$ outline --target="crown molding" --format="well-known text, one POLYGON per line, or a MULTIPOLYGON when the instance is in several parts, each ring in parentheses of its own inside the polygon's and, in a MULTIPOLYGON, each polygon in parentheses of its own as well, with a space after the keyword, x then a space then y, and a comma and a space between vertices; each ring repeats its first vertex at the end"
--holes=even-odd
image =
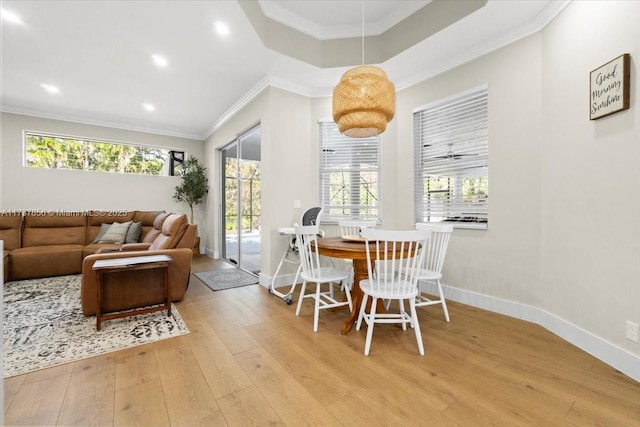
POLYGON ((18 107, 19 106, 3 105, 0 108, 0 112, 4 113, 15 114, 46 119, 57 120, 87 125, 98 126, 159 135, 203 141, 204 139, 201 134, 172 131, 160 128, 132 125, 90 118, 78 115, 70 114, 54 113, 47 111, 18 107))
MULTIPOLYGON (((360 20, 357 25, 350 24, 326 26, 320 25, 303 17, 272 1, 258 0, 258 4, 266 17, 306 34, 319 40, 329 40, 346 38, 361 37, 363 32, 360 20)), ((411 1, 398 3, 396 7, 388 14, 377 21, 366 23, 364 25, 364 36, 375 36, 380 35, 431 2, 433 0, 421 0, 419 1, 411 1)))
POLYGON ((264 90, 269 87, 269 77, 267 75, 262 79, 241 98, 215 122, 213 126, 208 129, 203 138, 205 140, 207 139, 227 121, 246 106, 264 90))
POLYGON ((399 82, 396 82, 396 90, 400 91, 475 59, 501 48, 542 30, 571 3, 572 0, 552 1, 549 6, 542 11, 537 17, 526 25, 516 27, 511 31, 505 32, 498 37, 472 47, 457 55, 450 57, 446 61, 442 61, 430 68, 422 70, 421 72, 399 82))

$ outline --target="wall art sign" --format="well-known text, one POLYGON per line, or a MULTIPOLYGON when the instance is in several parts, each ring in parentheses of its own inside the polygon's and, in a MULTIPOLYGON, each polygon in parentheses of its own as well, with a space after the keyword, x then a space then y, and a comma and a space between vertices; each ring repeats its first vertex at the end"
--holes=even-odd
POLYGON ((617 112, 629 108, 630 92, 630 54, 624 54, 594 70, 590 74, 590 101, 589 105, 590 115, 590 120, 595 120, 617 112))

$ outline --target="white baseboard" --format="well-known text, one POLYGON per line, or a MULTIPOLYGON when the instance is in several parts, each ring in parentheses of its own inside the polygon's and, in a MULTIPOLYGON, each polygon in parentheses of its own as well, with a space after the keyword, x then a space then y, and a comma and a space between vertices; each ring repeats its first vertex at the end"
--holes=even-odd
MULTIPOLYGON (((473 292, 449 286, 443 285, 446 299, 538 324, 561 338, 583 350, 635 380, 640 382, 640 356, 631 353, 563 319, 545 310, 519 303, 473 292)), ((433 293, 430 289, 428 292, 433 293)))
POLYGON ((215 259, 219 259, 219 255, 217 251, 214 251, 210 249, 205 247, 204 250, 204 255, 208 256, 210 258, 215 259))

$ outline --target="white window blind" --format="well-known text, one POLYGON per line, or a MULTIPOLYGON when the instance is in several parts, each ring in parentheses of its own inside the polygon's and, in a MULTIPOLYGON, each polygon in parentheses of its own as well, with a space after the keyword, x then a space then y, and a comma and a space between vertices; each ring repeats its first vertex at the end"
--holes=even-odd
POLYGON ((488 88, 484 86, 418 108, 414 112, 415 174, 415 222, 437 222, 444 221, 452 223, 457 227, 486 228, 488 223, 488 88))
POLYGON ((364 138, 353 138, 340 134, 337 124, 333 122, 319 122, 320 138, 320 194, 321 204, 324 208, 322 222, 336 222, 343 219, 379 220, 380 178, 379 152, 380 140, 379 136, 364 138))

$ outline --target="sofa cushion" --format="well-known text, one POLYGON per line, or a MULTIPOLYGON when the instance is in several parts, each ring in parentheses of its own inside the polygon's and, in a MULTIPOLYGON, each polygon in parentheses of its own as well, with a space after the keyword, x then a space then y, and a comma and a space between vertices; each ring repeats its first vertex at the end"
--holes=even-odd
POLYGON ((69 212, 61 214, 54 214, 34 212, 29 212, 24 215, 24 228, 22 236, 22 247, 42 246, 53 245, 86 245, 86 239, 87 217, 83 212, 69 212))
POLYGON ((169 215, 168 213, 162 212, 154 220, 152 229, 149 230, 143 238, 142 243, 153 243, 156 238, 161 234, 162 230, 162 226, 164 222, 169 215))
POLYGON ((32 247, 28 247, 16 249, 11 252, 11 279, 13 280, 73 274, 77 274, 81 273, 82 265, 82 254, 84 245, 70 245, 51 245, 32 247))
POLYGON ((116 222, 111 225, 102 237, 97 243, 103 244, 108 243, 113 243, 120 244, 124 243, 129 228, 131 224, 130 220, 129 222, 121 223, 116 222))
POLYGON ((142 230, 142 222, 132 222, 129 228, 125 237, 125 242, 123 243, 137 243, 139 242, 142 230))
POLYGON ((188 223, 187 216, 183 214, 170 214, 163 223, 161 234, 154 240, 149 249, 150 250, 170 249, 175 248, 178 243, 187 229, 188 223))
POLYGON ((8 214, 0 213, 0 240, 4 240, 4 250, 12 250, 20 247, 21 243, 22 225, 22 213, 8 214))
POLYGON ((98 244, 104 235, 108 231, 112 224, 108 224, 106 223, 101 225, 98 233, 94 240, 93 239, 92 244, 98 244))
POLYGON ((96 238, 99 233, 102 224, 112 224, 116 222, 121 223, 132 221, 136 211, 112 210, 91 210, 87 217, 87 234, 86 243, 89 244, 96 241, 96 238))
MULTIPOLYGON (((160 211, 136 211, 132 220, 133 222, 142 222, 142 228, 141 235, 138 242, 142 242, 149 231, 154 228, 154 223, 157 218, 160 214, 164 214, 166 218, 166 214, 164 210, 160 211)), ((161 225, 157 228, 161 229, 161 225)))

